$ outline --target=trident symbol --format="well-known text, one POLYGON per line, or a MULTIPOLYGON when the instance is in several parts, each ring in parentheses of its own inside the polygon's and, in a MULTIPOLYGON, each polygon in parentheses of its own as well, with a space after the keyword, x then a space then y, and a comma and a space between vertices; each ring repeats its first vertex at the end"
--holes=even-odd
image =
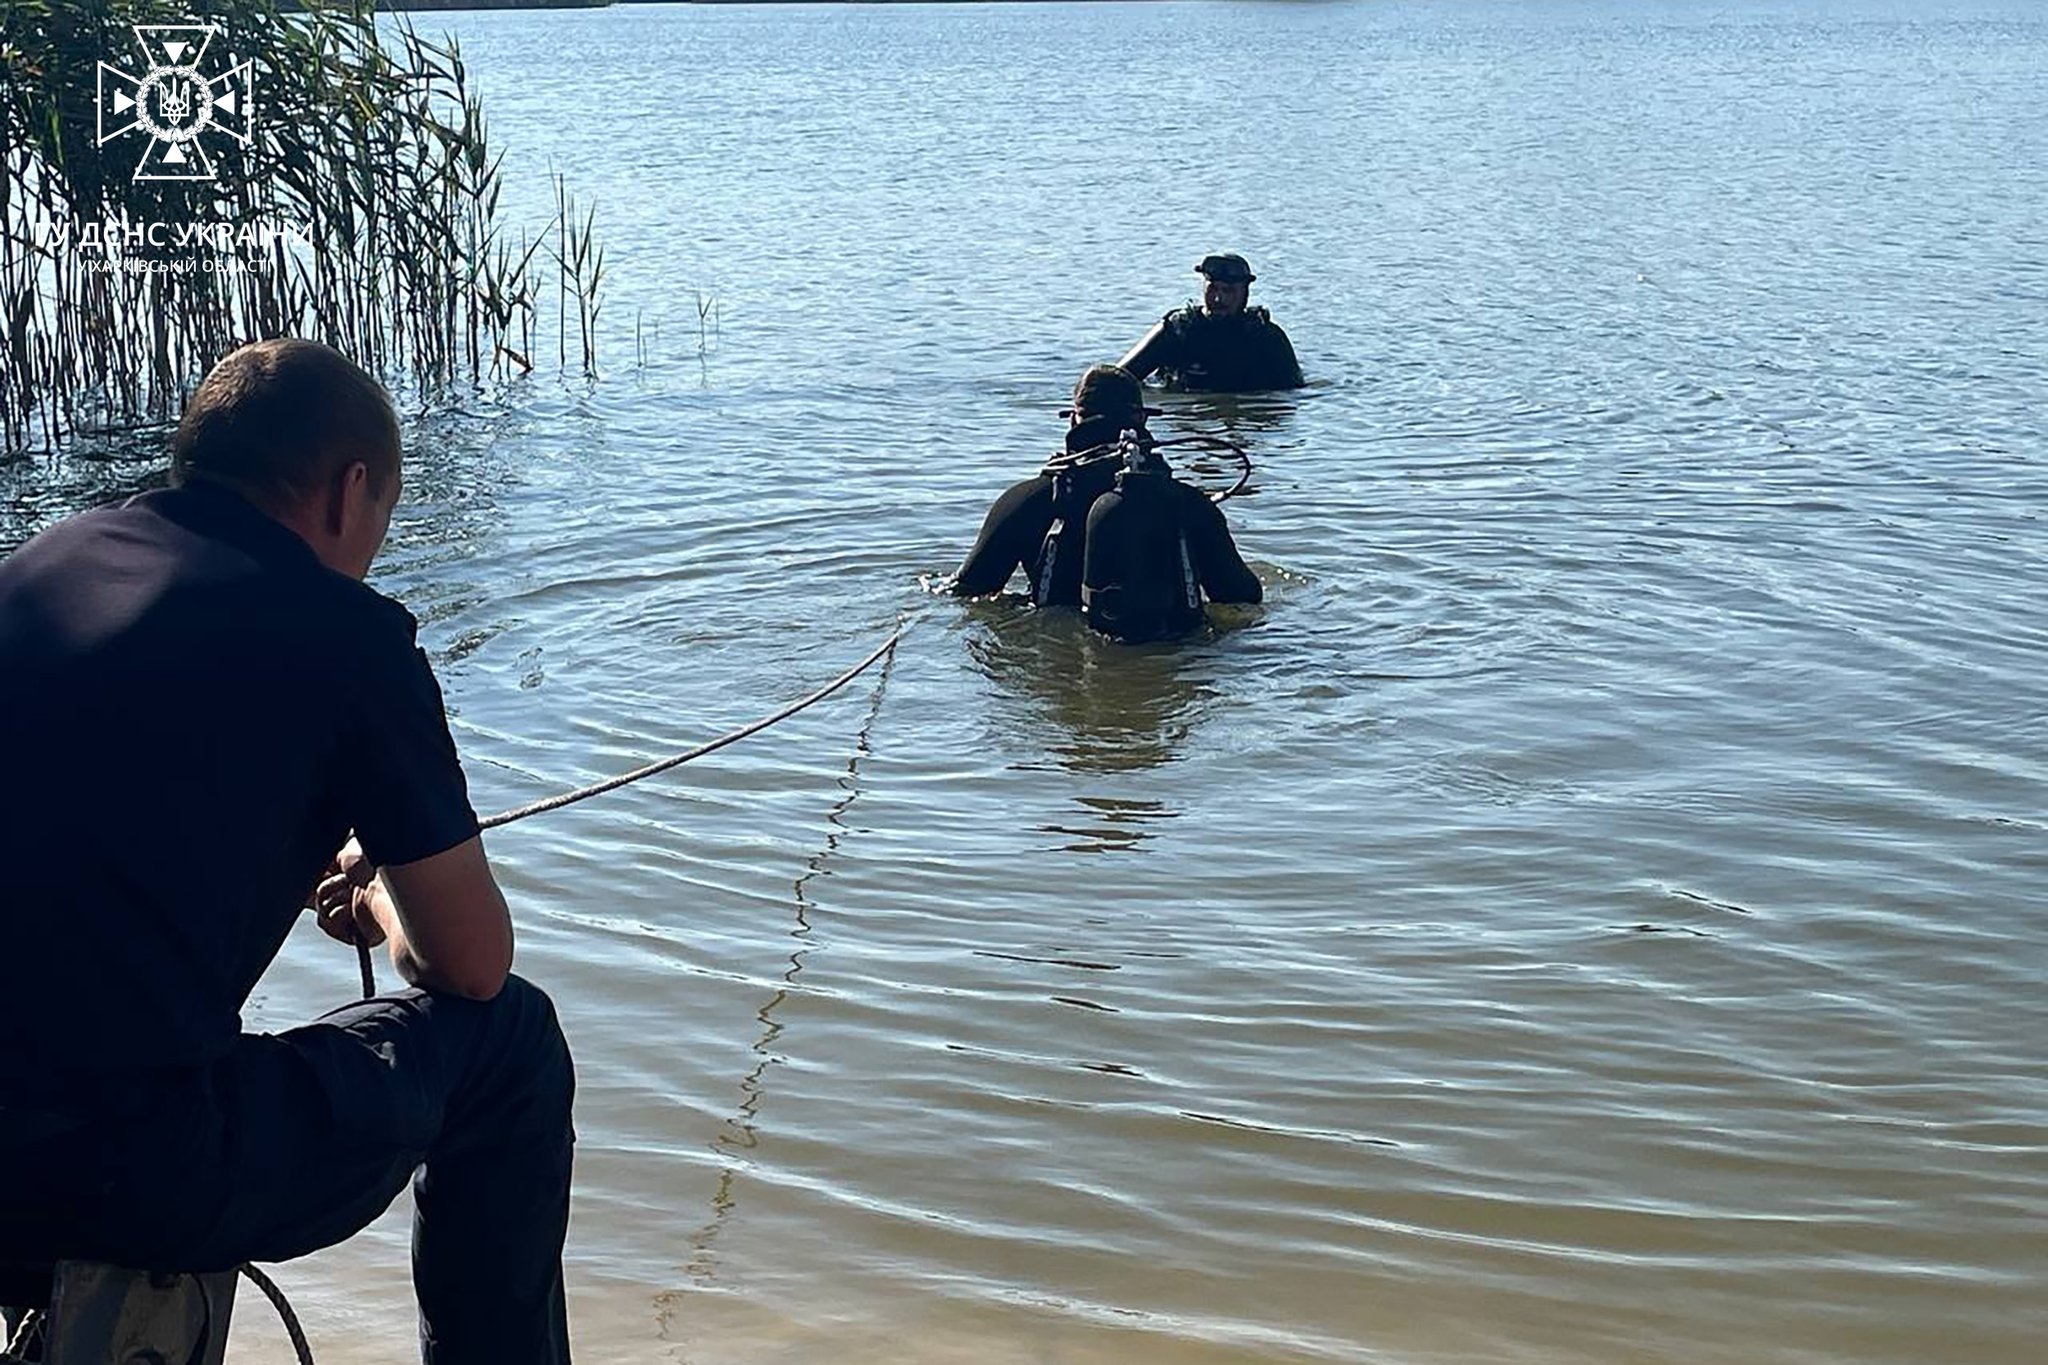
POLYGON ((189 116, 192 91, 190 82, 166 81, 159 89, 161 111, 166 118, 175 124, 182 124, 189 116))

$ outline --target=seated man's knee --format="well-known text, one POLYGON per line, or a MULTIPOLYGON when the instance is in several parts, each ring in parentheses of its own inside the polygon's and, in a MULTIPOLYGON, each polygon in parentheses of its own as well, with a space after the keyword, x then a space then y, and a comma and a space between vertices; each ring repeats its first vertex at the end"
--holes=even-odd
POLYGON ((573 1089, 573 1062, 551 998, 540 988, 517 974, 508 977, 501 992, 485 1006, 498 1016, 507 1047, 519 1055, 523 1064, 532 1068, 535 1082, 554 1082, 573 1089))

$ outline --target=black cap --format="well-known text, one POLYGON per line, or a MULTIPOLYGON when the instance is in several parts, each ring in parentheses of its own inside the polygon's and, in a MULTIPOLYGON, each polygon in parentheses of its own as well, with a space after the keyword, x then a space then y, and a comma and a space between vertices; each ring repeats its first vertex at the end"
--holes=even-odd
POLYGON ((1221 253, 1206 255, 1194 269, 1213 282, 1249 284, 1257 279, 1244 257, 1233 253, 1221 253))
POLYGON ((1133 419, 1146 415, 1159 415, 1160 409, 1144 407, 1142 384, 1130 371, 1112 364, 1098 364, 1086 370, 1075 386, 1070 407, 1061 410, 1060 416, 1078 416, 1084 420, 1095 418, 1133 419))

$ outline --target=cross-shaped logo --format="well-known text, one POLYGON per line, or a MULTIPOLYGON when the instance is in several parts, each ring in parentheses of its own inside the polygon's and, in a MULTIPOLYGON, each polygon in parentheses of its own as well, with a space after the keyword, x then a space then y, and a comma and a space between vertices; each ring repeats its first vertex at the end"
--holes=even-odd
POLYGON ((104 62, 98 64, 98 143, 102 145, 131 131, 142 131, 151 139, 134 172, 133 180, 212 180, 215 173, 204 139, 208 133, 220 133, 246 146, 253 131, 253 71, 247 60, 211 77, 205 74, 207 51, 221 29, 213 24, 131 25, 147 68, 140 77, 104 62))

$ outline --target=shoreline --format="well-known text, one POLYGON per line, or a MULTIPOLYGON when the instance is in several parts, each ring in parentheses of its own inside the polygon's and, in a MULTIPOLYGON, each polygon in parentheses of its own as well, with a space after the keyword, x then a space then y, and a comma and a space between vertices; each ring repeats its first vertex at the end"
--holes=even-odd
MULTIPOLYGON (((385 0, 379 6, 380 11, 394 13, 458 12, 504 10, 586 9, 648 4, 727 5, 750 4, 800 5, 1012 3, 1051 3, 1055 0, 385 0)), ((1125 4, 1138 0, 1119 0, 1125 4)))

